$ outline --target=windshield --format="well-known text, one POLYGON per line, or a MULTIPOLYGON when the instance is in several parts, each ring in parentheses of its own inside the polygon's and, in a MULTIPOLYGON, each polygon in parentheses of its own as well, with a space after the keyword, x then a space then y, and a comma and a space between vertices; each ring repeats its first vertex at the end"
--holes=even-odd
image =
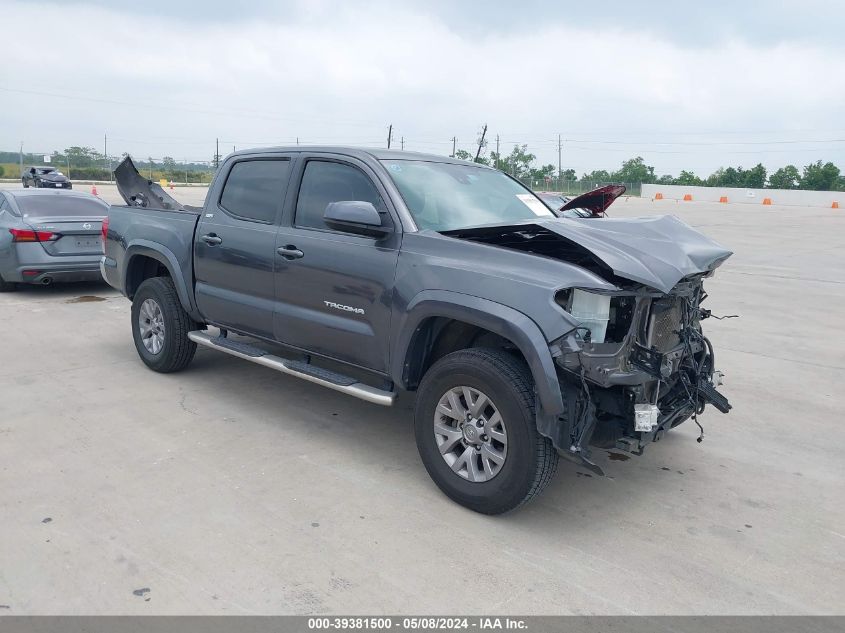
POLYGON ((507 223, 539 217, 555 217, 550 209, 530 191, 501 172, 476 166, 413 160, 382 160, 419 228, 441 231, 495 223, 507 223))

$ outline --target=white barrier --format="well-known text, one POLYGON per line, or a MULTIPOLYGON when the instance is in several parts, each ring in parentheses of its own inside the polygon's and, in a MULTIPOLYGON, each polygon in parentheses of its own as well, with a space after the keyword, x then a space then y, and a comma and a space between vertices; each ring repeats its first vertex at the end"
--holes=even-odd
POLYGON ((836 206, 845 210, 845 192, 837 191, 816 191, 772 189, 757 189, 671 185, 643 184, 641 198, 660 198, 683 201, 687 195, 693 201, 721 202, 724 197, 729 203, 741 203, 762 204, 767 199, 774 205, 812 206, 829 208, 836 206))

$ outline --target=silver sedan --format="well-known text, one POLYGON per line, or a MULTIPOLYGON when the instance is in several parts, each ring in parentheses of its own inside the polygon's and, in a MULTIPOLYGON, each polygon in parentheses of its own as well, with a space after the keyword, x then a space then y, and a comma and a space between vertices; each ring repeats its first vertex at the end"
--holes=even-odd
POLYGON ((0 291, 11 291, 20 283, 48 285, 54 282, 99 280, 101 276, 99 269, 99 261, 102 254, 102 224, 110 206, 95 196, 82 192, 27 189, 23 190, 0 190, 0 291))

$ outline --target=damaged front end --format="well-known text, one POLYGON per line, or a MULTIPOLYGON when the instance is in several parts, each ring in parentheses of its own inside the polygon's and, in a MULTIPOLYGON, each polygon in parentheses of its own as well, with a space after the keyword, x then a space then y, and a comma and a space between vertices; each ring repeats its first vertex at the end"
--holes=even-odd
POLYGON ((539 219, 507 225, 491 225, 444 232, 448 236, 554 259, 583 268, 613 285, 613 290, 567 286, 565 277, 553 300, 575 327, 550 343, 565 408, 559 416, 537 411, 538 430, 552 441, 561 454, 572 456, 597 472, 602 472, 590 459, 590 445, 642 453, 646 444, 660 438, 667 430, 698 414, 709 404, 726 413, 732 407, 717 389, 722 374, 716 371, 713 347, 703 333, 700 322, 711 314, 700 305, 706 297, 702 282, 733 253, 673 216, 660 216, 583 222, 564 219, 539 219))
POLYGON ((701 321, 711 314, 700 306, 706 295, 703 288, 704 273, 685 278, 666 294, 641 285, 608 292, 573 289, 560 291, 555 299, 561 307, 578 318, 584 324, 551 344, 567 411, 555 420, 537 420, 541 432, 549 436, 560 449, 579 459, 594 470, 599 470, 590 458, 590 445, 641 454, 648 443, 658 440, 668 430, 701 413, 709 403, 725 414, 732 407, 716 387, 721 383, 721 374, 716 370, 713 346, 702 332, 701 321), (584 305, 594 310, 593 315, 585 314, 584 305))

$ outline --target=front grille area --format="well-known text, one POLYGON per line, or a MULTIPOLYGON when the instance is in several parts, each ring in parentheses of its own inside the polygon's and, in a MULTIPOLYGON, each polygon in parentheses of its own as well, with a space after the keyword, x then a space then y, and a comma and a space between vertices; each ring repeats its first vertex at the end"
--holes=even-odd
POLYGON ((648 340, 648 347, 656 348, 660 352, 666 352, 676 347, 680 344, 679 332, 681 328, 682 306, 682 299, 677 297, 671 297, 655 301, 652 305, 649 321, 648 340))

